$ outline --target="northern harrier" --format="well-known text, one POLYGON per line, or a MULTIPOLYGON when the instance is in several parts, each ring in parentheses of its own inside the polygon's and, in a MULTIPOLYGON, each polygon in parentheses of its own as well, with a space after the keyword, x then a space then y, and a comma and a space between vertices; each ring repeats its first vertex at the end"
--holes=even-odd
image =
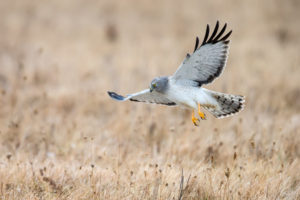
POLYGON ((221 118, 229 116, 238 112, 244 108, 244 96, 220 93, 203 88, 202 85, 210 83, 221 74, 226 64, 229 40, 228 39, 232 32, 230 31, 224 35, 227 25, 226 23, 218 33, 219 24, 218 20, 211 35, 209 37, 209 25, 207 25, 206 32, 203 41, 199 47, 199 39, 197 36, 194 52, 187 55, 183 62, 177 70, 172 76, 160 77, 153 79, 150 85, 150 88, 137 93, 127 95, 126 97, 120 95, 114 92, 108 92, 109 96, 114 99, 120 101, 132 100, 132 101, 162 104, 170 106, 177 105, 186 107, 193 110, 192 115, 192 121, 197 127, 199 120, 195 115, 193 111, 197 111, 201 119, 206 119, 205 114, 201 112, 200 107, 204 108, 217 118, 221 118))

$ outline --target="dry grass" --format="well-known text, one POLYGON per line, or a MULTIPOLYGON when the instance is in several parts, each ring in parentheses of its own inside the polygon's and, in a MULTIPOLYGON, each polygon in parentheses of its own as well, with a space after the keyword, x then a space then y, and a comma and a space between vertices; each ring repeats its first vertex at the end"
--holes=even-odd
POLYGON ((299 56, 300 46, 299 1, 258 1, 170 1, 83 1, 48 1, 32 0, 12 1, 0 0, 0 199, 293 199, 300 199, 300 60, 299 56), (238 115, 227 119, 218 120, 210 116, 197 127, 193 126, 188 112, 179 108, 134 103, 130 102, 120 103, 111 100, 105 92, 112 89, 123 94, 146 88, 153 77, 174 72, 188 51, 192 51, 195 35, 203 36, 206 23, 214 24, 217 19, 228 24, 233 30, 230 55, 227 67, 221 78, 208 87, 218 91, 248 96, 245 110, 238 115))

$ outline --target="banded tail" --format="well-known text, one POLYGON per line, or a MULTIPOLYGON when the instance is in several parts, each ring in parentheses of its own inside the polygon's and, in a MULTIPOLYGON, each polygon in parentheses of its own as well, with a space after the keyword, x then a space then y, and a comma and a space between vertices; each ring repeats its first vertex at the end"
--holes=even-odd
POLYGON ((217 118, 222 118, 230 116, 235 114, 239 112, 244 108, 245 98, 244 96, 238 95, 226 94, 212 91, 208 90, 209 94, 217 101, 218 105, 217 107, 210 107, 202 106, 217 118))

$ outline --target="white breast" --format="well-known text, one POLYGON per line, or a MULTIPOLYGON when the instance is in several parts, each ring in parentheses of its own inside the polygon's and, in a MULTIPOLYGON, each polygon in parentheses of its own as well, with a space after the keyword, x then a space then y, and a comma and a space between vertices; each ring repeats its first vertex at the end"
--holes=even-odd
POLYGON ((215 103, 215 101, 210 95, 205 88, 190 86, 177 84, 171 81, 170 86, 166 94, 168 99, 172 100, 173 101, 179 105, 183 105, 183 106, 195 109, 197 109, 197 105, 198 103, 203 104, 210 104, 215 103))

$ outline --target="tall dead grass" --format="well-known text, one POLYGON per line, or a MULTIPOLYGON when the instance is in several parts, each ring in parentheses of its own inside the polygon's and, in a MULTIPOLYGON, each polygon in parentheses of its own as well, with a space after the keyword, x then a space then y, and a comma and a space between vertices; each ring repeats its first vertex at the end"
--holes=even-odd
POLYGON ((44 1, 27 0, 23 1, 0 1, 0 195, 0 199, 212 199, 300 199, 300 125, 299 54, 300 50, 299 5, 298 1, 213 1, 96 1, 44 1), (223 75, 208 87, 217 91, 245 95, 247 99, 246 108, 240 114, 227 119, 218 120, 210 116, 197 127, 192 126, 189 112, 179 108, 128 102, 118 103, 111 100, 106 93, 107 89, 128 93, 146 88, 153 77, 173 73, 187 52, 192 50, 195 35, 203 36, 206 23, 214 24, 217 19, 228 24, 233 30, 229 60, 223 75))

